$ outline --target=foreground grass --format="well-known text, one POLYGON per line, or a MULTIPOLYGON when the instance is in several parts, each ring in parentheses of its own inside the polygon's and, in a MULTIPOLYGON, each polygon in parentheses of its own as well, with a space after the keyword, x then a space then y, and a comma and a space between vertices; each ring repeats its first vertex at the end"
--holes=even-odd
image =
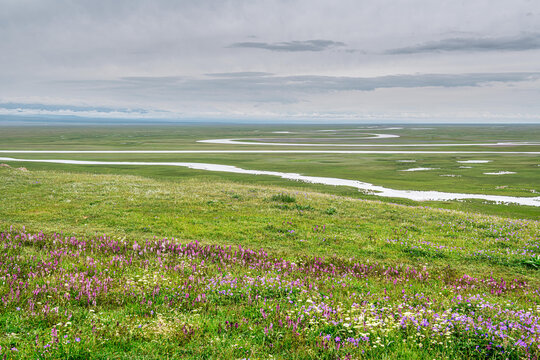
POLYGON ((539 291, 521 280, 509 281, 479 278, 447 272, 404 266, 389 266, 378 263, 304 257, 294 263, 265 253, 237 247, 204 246, 197 243, 181 245, 172 240, 155 240, 131 243, 106 237, 88 238, 9 231, 1 234, 3 283, 1 289, 3 311, 0 317, 5 335, 0 341, 3 351, 14 357, 63 358, 223 358, 295 358, 299 359, 372 358, 519 358, 538 355, 539 309, 531 304, 538 301, 539 291))
POLYGON ((539 333, 538 222, 357 200, 311 192, 295 192, 283 188, 195 181, 170 182, 129 176, 77 174, 58 172, 30 172, 0 167, 0 192, 3 197, 0 209, 0 279, 2 354, 24 358, 266 358, 326 359, 349 358, 534 358, 538 355, 539 333))
POLYGON ((470 270, 487 275, 491 274, 532 276, 522 263, 531 257, 538 234, 538 222, 527 220, 516 220, 451 211, 389 204, 375 201, 365 201, 305 191, 293 191, 283 188, 237 184, 233 182, 208 182, 199 180, 167 181, 128 176, 83 174, 60 172, 28 172, 7 168, 0 168, 0 190, 3 200, 0 210, 0 224, 5 228, 12 225, 25 226, 30 230, 47 232, 62 231, 77 235, 92 236, 97 233, 132 240, 150 237, 174 237, 186 241, 199 241, 207 244, 240 245, 256 249, 263 248, 293 260, 298 255, 359 257, 413 264, 427 260, 432 264, 470 270))

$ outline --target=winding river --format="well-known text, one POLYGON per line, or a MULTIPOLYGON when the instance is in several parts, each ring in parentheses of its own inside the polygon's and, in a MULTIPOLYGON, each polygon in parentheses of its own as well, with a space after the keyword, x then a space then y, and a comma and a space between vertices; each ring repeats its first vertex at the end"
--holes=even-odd
POLYGON ((27 162, 50 163, 82 165, 149 166, 176 166, 199 170, 234 173, 238 174, 274 176, 289 180, 301 181, 308 183, 338 186, 346 186, 355 188, 373 195, 392 198, 403 198, 418 201, 438 201, 459 200, 476 199, 500 203, 510 203, 537 207, 540 206, 540 196, 536 197, 521 197, 458 193, 434 191, 400 190, 392 189, 355 180, 327 177, 307 176, 296 173, 289 173, 270 171, 245 169, 234 166, 216 164, 181 162, 135 162, 113 161, 95 161, 73 160, 51 159, 23 159, 4 157, 0 157, 0 161, 15 162, 27 162))
MULTIPOLYGON (((484 143, 432 143, 410 144, 406 143, 402 144, 397 143, 389 144, 369 144, 371 143, 357 144, 352 143, 348 144, 340 143, 341 144, 332 143, 304 143, 282 142, 271 142, 245 141, 250 139, 209 139, 205 140, 199 140, 196 142, 203 143, 222 144, 229 145, 278 146, 323 147, 327 146, 328 147, 443 147, 466 146, 539 146, 540 143, 528 142, 506 142, 484 143)), ((378 138, 400 137, 396 135, 390 136, 390 134, 377 134, 380 135, 389 135, 387 136, 376 137, 378 138)), ((364 139, 373 139, 371 138, 361 138, 364 139)))
POLYGON ((218 154, 254 154, 258 153, 263 154, 477 154, 515 154, 540 155, 540 151, 458 151, 404 150, 0 150, 0 153, 43 154, 210 154, 214 153, 218 154))

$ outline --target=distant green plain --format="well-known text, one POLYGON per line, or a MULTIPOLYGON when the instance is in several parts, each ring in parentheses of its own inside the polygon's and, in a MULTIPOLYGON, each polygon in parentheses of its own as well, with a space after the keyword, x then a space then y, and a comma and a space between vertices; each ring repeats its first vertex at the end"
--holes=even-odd
MULTIPOLYGON (((238 166, 247 169, 300 173, 304 175, 334 177, 357 180, 401 190, 431 190, 513 196, 539 196, 540 159, 538 154, 509 154, 513 151, 530 152, 540 151, 540 146, 351 147, 316 146, 318 147, 239 145, 198 143, 197 140, 221 138, 238 138, 261 141, 314 142, 386 144, 455 143, 540 142, 540 126, 530 125, 466 126, 410 125, 368 127, 347 125, 335 126, 212 125, 202 126, 186 125, 171 125, 156 127, 143 126, 17 127, 4 127, 0 133, 0 150, 268 150, 299 150, 456 151, 497 151, 497 154, 259 154, 250 153, 240 154, 30 154, 0 154, 0 156, 27 159, 63 159, 112 161, 197 162, 238 166), (361 140, 365 133, 397 134, 399 138, 361 140), (491 160, 483 164, 465 164, 456 162, 467 160, 491 160), (411 172, 399 171, 417 167, 427 167, 435 170, 411 172), (504 175, 485 175, 484 172, 508 171, 517 173, 504 175), (329 129, 339 130, 335 132, 320 132, 329 129), (413 160, 416 162, 399 162, 402 160, 413 160), (273 133, 286 130, 291 133, 273 133)), ((224 179, 246 184, 272 184, 298 189, 315 189, 322 192, 408 204, 418 204, 440 208, 446 208, 523 218, 539 218, 540 209, 524 206, 488 204, 482 201, 416 202, 404 199, 389 199, 364 194, 354 189, 292 182, 274 177, 207 172, 168 166, 164 167, 88 165, 72 165, 6 162, 15 167, 23 166, 31 170, 59 170, 82 173, 127 174, 172 180, 194 178, 215 181, 224 179)))

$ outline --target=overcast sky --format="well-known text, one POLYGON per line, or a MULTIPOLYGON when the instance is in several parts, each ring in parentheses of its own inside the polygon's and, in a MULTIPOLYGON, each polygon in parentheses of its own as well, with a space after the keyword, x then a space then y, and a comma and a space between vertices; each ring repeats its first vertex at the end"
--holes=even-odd
POLYGON ((540 122, 540 0, 352 0, 348 1, 294 0, 273 1, 255 0, 142 1, 136 0, 0 0, 0 114, 31 114, 190 119, 215 119, 352 121, 485 122, 540 122))

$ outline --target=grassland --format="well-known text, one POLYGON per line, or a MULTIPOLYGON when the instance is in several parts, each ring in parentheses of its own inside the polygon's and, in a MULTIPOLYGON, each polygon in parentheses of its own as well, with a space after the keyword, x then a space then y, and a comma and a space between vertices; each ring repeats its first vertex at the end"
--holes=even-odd
MULTIPOLYGON (((347 188, 298 183, 271 177, 206 172, 173 167, 93 166, 9 162, 0 168, 0 300, 0 356, 7 358, 72 359, 164 359, 457 359, 537 359, 540 354, 540 228, 538 208, 470 202, 422 202, 379 198, 347 188)), ((503 153, 507 151, 538 151, 538 146, 495 147, 501 153, 476 155, 328 154, 102 154, 11 154, 6 156, 40 159, 55 158, 91 160, 208 162, 249 168, 358 179, 399 189, 438 190, 533 197, 538 188, 538 156, 503 153), (425 172, 399 172, 408 167, 433 167, 442 169, 425 172), (516 171, 515 175, 486 177, 485 171, 516 171), (461 164, 457 160, 488 159, 487 164, 461 164), (404 158, 416 163, 401 163, 404 158)), ((26 150, 179 149, 223 149, 224 145, 195 143, 204 138, 277 137, 272 131, 303 131, 303 137, 318 137, 322 127, 183 127, 152 128, 68 127, 32 128, 4 127, 0 133, 0 148, 26 150)), ((375 141, 432 142, 539 141, 537 126, 505 128, 483 127, 387 130, 402 137, 375 141)), ((258 145, 235 146, 226 149, 269 149, 258 145)), ((494 149, 473 146, 454 149, 481 151, 494 149)))
MULTIPOLYGON (((381 150, 496 151, 496 154, 275 154, 222 154, 218 153, 190 154, 5 154, 12 157, 30 159, 65 159, 110 161, 199 162, 238 166, 247 169, 292 172, 315 176, 325 176, 359 180, 395 189, 410 190, 431 190, 511 196, 539 196, 538 180, 540 170, 537 154, 509 154, 508 151, 539 151, 540 146, 458 146, 448 147, 337 148, 339 150, 381 150), (491 160, 485 164, 465 164, 457 162, 476 159, 491 160), (435 170, 414 172, 400 171, 415 167, 429 167, 435 170), (483 173, 505 171, 517 173, 501 176, 487 175, 483 173), (414 163, 405 163, 400 160, 414 160, 414 163)), ((319 132, 329 127, 315 126, 259 126, 175 126, 151 128, 147 127, 5 127, 0 134, 0 141, 3 150, 239 150, 269 150, 268 146, 252 145, 226 145, 197 143, 197 140, 216 138, 243 138, 260 139, 281 137, 326 138, 338 143, 344 135, 351 136, 356 133, 346 130, 349 126, 334 126, 335 133, 319 132), (286 130, 292 134, 274 134, 280 130, 286 130)), ((429 127, 405 126, 401 129, 388 130, 384 127, 358 131, 357 136, 371 132, 398 134, 400 138, 354 141, 373 144, 426 143, 484 143, 518 141, 540 142, 540 126, 471 126, 429 127)), ((138 175, 159 179, 192 178, 204 178, 211 181, 232 180, 241 183, 268 184, 290 187, 290 181, 269 177, 216 173, 211 174, 198 171, 167 167, 114 167, 102 165, 84 166, 53 164, 25 163, 24 166, 32 170, 61 170, 84 173, 110 173, 138 175)), ((481 201, 460 202, 425 202, 421 205, 487 213, 522 218, 538 218, 540 214, 537 208, 487 204, 481 201)), ((370 199, 377 198, 359 192, 354 189, 304 184, 295 186, 330 193, 370 199)), ((299 150, 286 146, 272 146, 270 150, 299 150)), ((381 200, 413 205, 412 201, 396 199, 381 200)), ((302 148, 300 150, 337 150, 331 147, 302 148)), ((22 166, 16 163, 8 163, 13 166, 22 166)))
POLYGON ((13 357, 68 358, 266 358, 327 359, 346 358, 520 358, 537 355, 539 286, 537 265, 539 222, 361 200, 292 188, 186 179, 176 181, 121 175, 102 175, 49 171, 26 171, 0 167, 2 202, 0 209, 2 256, 2 350, 13 357))

